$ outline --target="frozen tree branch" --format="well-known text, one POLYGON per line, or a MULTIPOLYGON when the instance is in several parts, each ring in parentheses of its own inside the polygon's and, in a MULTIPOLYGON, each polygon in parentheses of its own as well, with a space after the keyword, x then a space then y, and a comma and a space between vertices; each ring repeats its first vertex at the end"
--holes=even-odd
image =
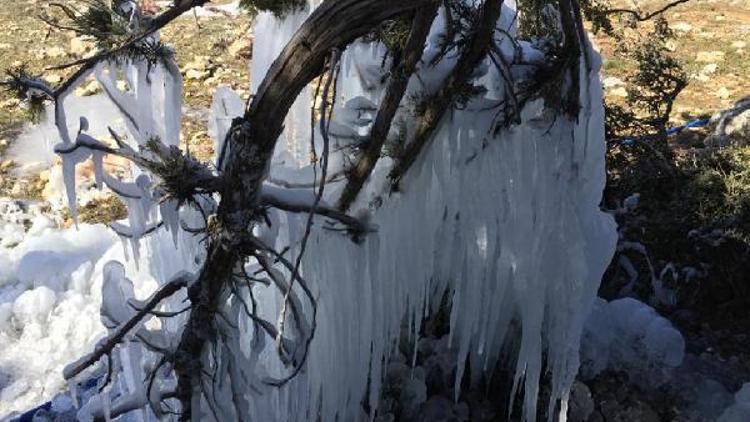
POLYGON ((151 315, 151 313, 162 301, 171 296, 181 289, 188 286, 192 277, 183 273, 159 289, 132 318, 121 325, 111 335, 99 342, 95 348, 94 352, 67 366, 64 370, 64 377, 68 380, 73 378, 96 363, 103 356, 111 353, 116 346, 121 343, 125 336, 145 318, 151 315))
POLYGON ((401 179, 418 158, 421 152, 430 141, 443 116, 456 104, 458 92, 465 90, 474 70, 489 51, 502 6, 502 0, 486 0, 482 6, 481 13, 477 27, 473 31, 469 43, 459 58, 455 67, 438 93, 430 97, 425 103, 425 109, 419 120, 415 137, 404 149, 397 163, 391 171, 390 176, 394 190, 398 190, 401 179))
POLYGON ((311 213, 323 216, 334 220, 346 226, 354 234, 358 235, 373 231, 366 224, 358 219, 336 209, 330 207, 325 204, 314 205, 315 198, 308 198, 309 191, 278 189, 265 184, 263 190, 260 202, 262 206, 268 206, 288 212, 297 213, 311 213))
POLYGON ((365 147, 359 159, 348 175, 348 182, 341 195, 337 207, 340 211, 346 211, 355 200, 374 168, 380 157, 394 118, 408 85, 410 79, 416 67, 424 52, 425 43, 440 3, 435 1, 418 9, 413 21, 410 35, 403 54, 403 59, 392 69, 391 78, 365 147))

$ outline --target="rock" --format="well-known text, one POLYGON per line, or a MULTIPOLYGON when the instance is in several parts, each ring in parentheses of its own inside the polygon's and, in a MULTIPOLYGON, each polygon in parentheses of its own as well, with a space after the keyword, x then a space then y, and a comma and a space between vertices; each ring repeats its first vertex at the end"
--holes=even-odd
POLYGON ((185 74, 186 79, 195 80, 202 80, 207 78, 210 72, 206 71, 202 71, 194 69, 188 69, 185 74))
POLYGON ((70 42, 70 51, 72 55, 82 56, 89 52, 93 47, 91 43, 85 41, 77 37, 73 37, 70 42))
POLYGON ((0 163, 0 172, 5 172, 11 169, 15 164, 14 160, 5 160, 0 163))
POLYGON ((252 46, 249 39, 247 37, 243 37, 231 43, 227 49, 228 53, 233 57, 247 59, 251 58, 252 54, 252 46))
POLYGON ((100 87, 98 81, 91 81, 86 84, 78 87, 75 91, 75 95, 81 97, 90 96, 94 95, 100 91, 100 87))
POLYGON ((625 85, 625 83, 622 79, 615 77, 606 77, 602 82, 604 88, 606 89, 625 85))
POLYGON ((582 422, 587 421, 595 409, 595 405, 588 387, 583 383, 576 381, 573 385, 571 391, 567 416, 569 421, 574 422, 582 422))
POLYGON ((712 75, 716 73, 718 69, 718 65, 715 63, 712 63, 705 65, 701 71, 701 74, 708 75, 712 75))
POLYGON ((56 58, 66 56, 66 53, 64 49, 58 46, 54 46, 44 50, 43 53, 44 56, 50 58, 56 58))
POLYGON ((711 125, 714 129, 712 134, 706 139, 705 143, 710 146, 724 146, 732 144, 741 145, 745 145, 750 144, 750 99, 745 99, 735 104, 734 107, 716 114, 711 119, 711 125))
POLYGON ((6 108, 10 108, 18 106, 20 104, 20 100, 16 98, 11 98, 7 100, 0 103, 0 107, 6 108))
POLYGON ((57 84, 61 82, 62 81, 62 77, 60 75, 56 74, 49 74, 44 76, 44 79, 51 84, 57 84))
POLYGON ((747 45, 748 44, 744 41, 736 41, 731 44, 731 46, 732 48, 737 49, 744 49, 747 45))
POLYGON ((677 22, 673 24, 672 23, 671 28, 679 32, 686 33, 692 31, 692 25, 686 22, 677 22))
POLYGON ((725 53, 722 51, 702 51, 697 53, 696 60, 698 62, 713 63, 720 62, 724 61, 725 57, 725 53))
POLYGON ((608 94, 619 97, 626 98, 628 95, 627 89, 624 87, 618 87, 616 88, 608 91, 608 94))
POLYGON ((20 196, 23 192, 23 187, 20 182, 16 182, 11 189, 11 195, 15 197, 16 197, 20 196))
POLYGON ((719 99, 725 100, 730 98, 731 94, 727 88, 723 86, 717 90, 716 95, 719 99))

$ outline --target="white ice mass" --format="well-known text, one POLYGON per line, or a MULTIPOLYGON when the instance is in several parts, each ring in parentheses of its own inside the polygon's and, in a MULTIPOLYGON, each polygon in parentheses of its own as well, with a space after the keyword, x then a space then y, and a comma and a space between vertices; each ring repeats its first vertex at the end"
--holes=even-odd
MULTIPOLYGON (((480 66, 475 82, 487 91, 444 119, 429 148, 401 183, 402 192, 390 194, 387 176, 391 161, 383 158, 353 208, 376 228, 360 245, 317 224, 301 270, 318 299, 317 330, 304 371, 281 389, 263 383, 288 374, 273 345, 245 319, 237 301, 227 311, 244 336, 221 343, 235 358, 218 364, 227 370, 227 380, 216 387, 216 408, 205 397, 195 411, 208 421, 216 411, 220 420, 303 421, 318 411, 320 420, 368 420, 360 403, 367 394, 370 405, 376 409, 386 365, 399 338, 404 318, 412 323, 415 337, 423 316, 435 308, 444 289, 451 291, 451 342, 457 363, 456 392, 469 366, 473 382, 500 360, 514 367, 514 391, 523 391, 524 419, 535 421, 540 380, 545 367, 551 377, 551 410, 559 399, 563 419, 570 387, 579 369, 579 342, 602 275, 614 252, 616 233, 613 218, 598 209, 604 185, 604 126, 598 55, 590 50, 594 69, 580 77, 582 107, 577 121, 552 114, 539 99, 523 107, 520 124, 494 132, 492 102, 503 97, 504 83, 494 66, 480 66)), ((128 300, 131 280, 135 298, 142 300, 181 271, 194 271, 201 260, 201 245, 176 224, 180 216, 192 227, 201 223, 185 210, 178 215, 154 204, 149 176, 133 171, 133 181, 120 181, 100 173, 105 184, 127 194, 130 217, 117 232, 129 240, 125 245, 108 229, 82 225, 62 232, 50 228, 25 237, 20 245, 0 251, 0 289, 0 415, 27 407, 62 390, 62 366, 89 352, 105 332, 99 313, 123 319, 129 311, 116 305, 128 300), (170 232, 152 230, 161 218, 170 232), (48 379, 44 385, 33 384, 35 379, 48 379), (124 273, 112 261, 124 263, 124 273)), ((181 93, 174 69, 157 67, 157 73, 146 79, 142 63, 124 67, 129 90, 120 90, 113 81, 116 69, 97 68, 96 76, 118 107, 134 149, 156 134, 167 144, 177 144, 181 93)), ((362 41, 351 45, 343 55, 332 128, 340 131, 333 141, 344 146, 366 132, 373 118, 366 105, 379 103, 383 94, 382 63, 385 50, 381 45, 362 41)), ((178 340, 185 314, 163 323, 137 329, 113 359, 122 370, 113 386, 83 403, 77 415, 82 421, 128 408, 146 408, 147 392, 144 374, 158 363, 142 349, 143 335, 164 346, 178 340)), ((305 93, 291 111, 270 175, 290 185, 309 184, 310 93, 305 93)), ((308 14, 308 10, 282 20, 265 13, 257 17, 252 81, 259 83, 275 56, 308 14)), ((259 229, 257 235, 271 245, 296 255, 306 216, 269 210, 272 227, 259 229)), ((85 145, 76 154, 63 154, 67 189, 74 207, 76 189, 70 168, 77 162, 98 154, 85 146, 100 141, 76 120, 66 123, 57 152, 66 152, 76 139, 85 145)), ((409 87, 410 94, 434 91, 456 62, 451 54, 436 67, 422 65, 409 87)), ((236 98, 224 90, 214 104, 214 134, 225 133, 227 120, 237 114, 236 98)), ((261 285, 254 288, 261 316, 272 321, 278 315, 283 297, 261 285)), ((399 134, 413 135, 413 104, 405 99, 396 119, 399 134)), ((434 24, 424 56, 424 64, 435 55, 443 26, 441 13, 434 24)), ((513 3, 506 3, 499 25, 514 35, 513 3)), ((519 45, 526 60, 538 60, 544 56, 527 42, 519 45)), ((514 40, 497 33, 502 52, 512 57, 514 40)), ((131 420, 157 420, 151 409, 128 413, 131 420)), ((331 159, 331 175, 343 169, 345 149, 331 159)), ((327 188, 325 200, 334 203, 343 185, 340 181, 327 188)), ((156 395, 173 388, 173 378, 157 378, 156 395)), ((162 311, 180 311, 184 296, 173 298, 162 311)), ((92 112, 87 119, 99 125, 100 116, 92 112)), ((526 69, 521 65, 513 71, 522 77, 526 69)), ((247 269, 254 270, 260 263, 250 260, 247 269)), ((309 304, 299 304, 309 314, 309 304)))

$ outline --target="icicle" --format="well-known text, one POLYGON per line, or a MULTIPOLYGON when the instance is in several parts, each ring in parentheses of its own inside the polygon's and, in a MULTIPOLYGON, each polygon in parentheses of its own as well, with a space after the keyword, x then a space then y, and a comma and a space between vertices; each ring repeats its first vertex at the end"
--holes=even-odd
POLYGON ((67 381, 68 390, 70 394, 74 404, 74 406, 77 410, 79 408, 78 389, 78 384, 76 379, 75 377, 68 380, 67 381))
POLYGON ((111 399, 109 393, 109 389, 108 388, 98 394, 100 400, 105 421, 107 422, 111 422, 111 399))

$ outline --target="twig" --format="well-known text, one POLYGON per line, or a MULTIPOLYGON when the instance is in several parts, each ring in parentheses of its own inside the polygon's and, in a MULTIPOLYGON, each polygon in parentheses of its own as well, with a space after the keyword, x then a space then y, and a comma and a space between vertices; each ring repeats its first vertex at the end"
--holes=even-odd
POLYGON ((619 14, 629 14, 635 18, 638 21, 642 22, 647 21, 659 15, 664 13, 670 9, 688 2, 692 0, 676 0, 653 12, 643 15, 638 11, 627 9, 615 8, 617 9, 609 9, 604 11, 604 15, 619 14))

